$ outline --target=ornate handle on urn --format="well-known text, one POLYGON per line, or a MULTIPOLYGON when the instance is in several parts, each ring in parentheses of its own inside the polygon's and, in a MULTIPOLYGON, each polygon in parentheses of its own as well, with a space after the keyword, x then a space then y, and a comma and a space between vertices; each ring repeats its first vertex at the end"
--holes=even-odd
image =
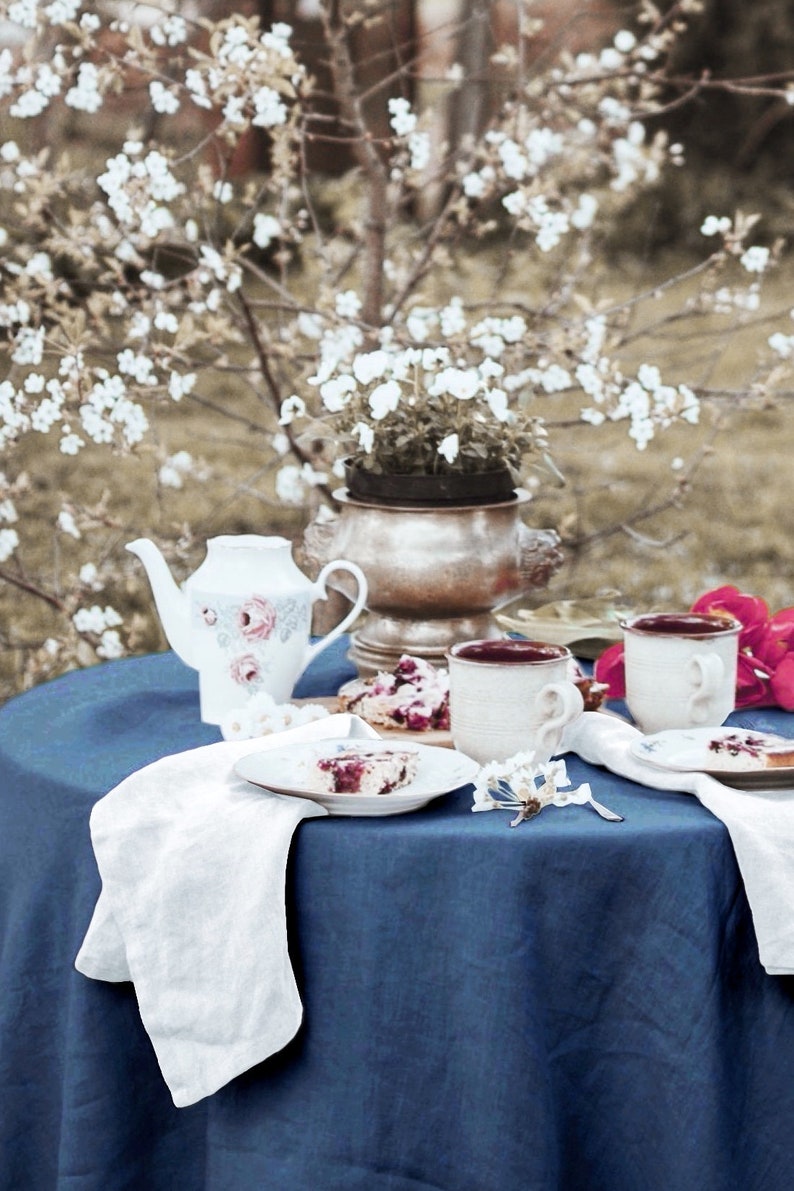
POLYGON ((564 561, 559 535, 552 529, 531 529, 521 521, 518 526, 519 570, 522 592, 545 587, 564 561))

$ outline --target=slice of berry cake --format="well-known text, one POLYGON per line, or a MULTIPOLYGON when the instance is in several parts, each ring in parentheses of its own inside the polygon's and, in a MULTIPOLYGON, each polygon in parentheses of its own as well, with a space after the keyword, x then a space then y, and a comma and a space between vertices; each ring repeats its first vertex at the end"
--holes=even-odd
POLYGON ((371 678, 356 680, 346 685, 339 695, 340 709, 360 716, 372 725, 405 729, 415 732, 449 728, 449 678, 447 669, 438 669, 425 659, 403 654, 393 672, 382 672, 371 678))
POLYGON ((311 789, 319 793, 356 793, 366 795, 382 795, 409 784, 416 775, 418 764, 418 754, 409 750, 391 750, 377 751, 364 748, 349 747, 329 756, 322 756, 315 762, 311 776, 311 789))
POLYGON ((709 756, 714 759, 716 769, 743 771, 794 766, 794 741, 790 742, 779 738, 749 735, 729 734, 709 741, 708 746, 709 756))

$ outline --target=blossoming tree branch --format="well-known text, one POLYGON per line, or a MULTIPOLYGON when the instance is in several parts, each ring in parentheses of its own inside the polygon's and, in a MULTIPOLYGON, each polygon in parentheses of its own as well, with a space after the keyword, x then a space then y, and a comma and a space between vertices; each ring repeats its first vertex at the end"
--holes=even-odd
MULTIPOLYGON (((187 16, 169 4, 85 4, 78 0, 0 0, 0 324, 0 582, 43 610, 41 637, 28 646, 23 682, 129 648, 128 626, 107 593, 120 587, 121 550, 106 550, 107 533, 124 529, 109 501, 87 508, 81 504, 81 457, 101 447, 119 461, 150 451, 159 488, 200 483, 204 475, 190 452, 191 410, 246 431, 255 468, 270 476, 272 500, 312 511, 331 504, 345 458, 377 472, 478 471, 503 463, 523 482, 535 467, 554 475, 555 438, 620 422, 639 451, 673 423, 696 425, 704 402, 762 399, 785 383, 794 349, 790 323, 761 330, 753 381, 744 392, 709 392, 703 375, 676 376, 655 333, 679 317, 732 329, 756 317, 763 283, 783 248, 762 238, 756 216, 723 210, 703 216, 703 260, 685 273, 621 300, 600 295, 595 264, 624 214, 686 151, 648 123, 707 86, 733 86, 788 101, 787 79, 722 82, 673 77, 668 60, 696 0, 671 5, 664 14, 644 0, 606 44, 586 53, 532 56, 539 28, 530 3, 518 4, 518 39, 491 49, 488 91, 477 134, 439 140, 438 106, 417 100, 422 44, 398 44, 380 81, 362 91, 353 40, 384 16, 377 2, 314 4, 335 114, 312 73, 295 53, 291 27, 236 10, 216 19, 187 16), (26 536, 35 494, 24 465, 31 441, 61 479, 62 505, 53 530, 80 543, 82 564, 48 579, 31 571, 26 536), (351 157, 343 184, 325 185, 310 164, 320 143, 351 157), (179 409, 185 443, 166 457, 152 448, 158 419, 179 409), (241 169, 242 151, 255 135, 265 143, 257 169, 241 169), (680 312, 654 316, 654 303, 679 291, 680 312), (239 396, 255 394, 254 412, 239 396), (330 192, 343 196, 329 213, 330 192)), ((454 52, 465 43, 466 23, 433 31, 453 48, 436 92, 451 111, 470 82, 454 52)))

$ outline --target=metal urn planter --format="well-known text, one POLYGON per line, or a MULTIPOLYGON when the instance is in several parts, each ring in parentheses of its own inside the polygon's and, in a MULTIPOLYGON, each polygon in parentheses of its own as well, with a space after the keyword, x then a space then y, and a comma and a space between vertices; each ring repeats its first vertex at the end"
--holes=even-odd
MULTIPOLYGON (((486 503, 398 504, 356 499, 345 488, 334 493, 339 513, 330 521, 312 523, 305 532, 301 557, 317 569, 332 557, 342 556, 362 567, 368 583, 366 614, 352 635, 350 655, 362 676, 393 669, 402 653, 422 657, 437 665, 445 665, 446 650, 458 640, 503 635, 492 613, 518 596, 544 587, 563 561, 558 535, 552 530, 530 529, 520 517, 530 495, 520 489, 507 498, 486 503)), ((355 594, 342 573, 332 578, 331 584, 350 598, 355 594)))

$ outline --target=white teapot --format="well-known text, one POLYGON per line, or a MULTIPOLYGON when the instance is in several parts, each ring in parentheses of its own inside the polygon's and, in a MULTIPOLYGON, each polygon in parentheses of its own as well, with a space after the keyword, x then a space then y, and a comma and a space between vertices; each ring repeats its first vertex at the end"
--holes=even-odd
POLYGON ((199 672, 201 719, 218 725, 228 711, 244 705, 250 695, 264 690, 278 702, 289 700, 295 683, 308 664, 352 624, 362 609, 368 593, 365 576, 357 564, 336 558, 325 564, 314 584, 295 565, 287 538, 252 535, 224 535, 208 540, 206 559, 180 589, 176 584, 158 547, 149 539, 137 539, 125 547, 144 563, 167 641, 182 661, 199 672), (325 577, 334 570, 348 570, 356 579, 358 591, 352 610, 322 639, 310 645, 311 607, 318 598, 326 598, 325 577))

